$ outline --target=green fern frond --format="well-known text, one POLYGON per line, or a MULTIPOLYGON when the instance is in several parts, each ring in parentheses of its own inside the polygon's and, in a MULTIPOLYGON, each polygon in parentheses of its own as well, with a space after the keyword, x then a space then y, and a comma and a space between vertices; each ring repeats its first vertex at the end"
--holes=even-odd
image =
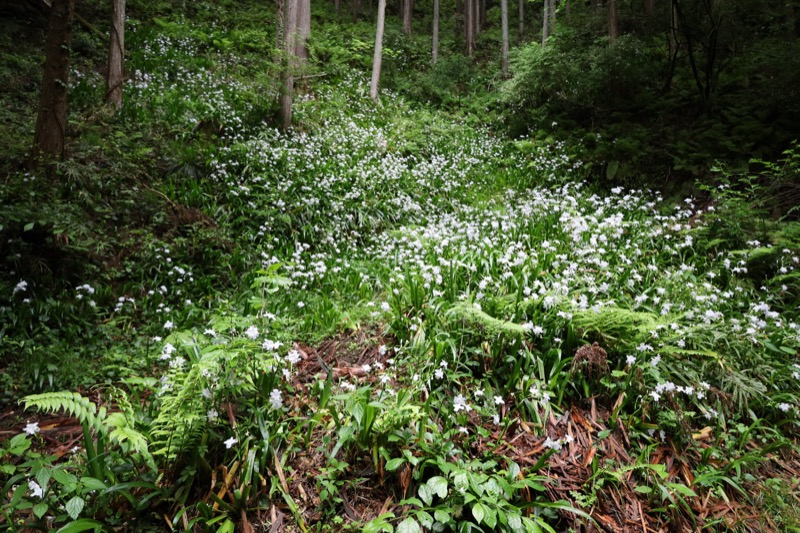
POLYGON ((60 392, 51 392, 26 396, 20 400, 24 405, 25 409, 34 408, 49 413, 53 413, 63 411, 76 418, 83 424, 93 427, 104 435, 108 433, 108 428, 104 425, 105 408, 98 410, 97 406, 87 398, 77 393, 66 391, 60 392))
POLYGON ((483 326, 490 335, 504 335, 514 337, 524 336, 527 330, 523 325, 493 317, 469 303, 457 303, 450 308, 447 312, 447 316, 452 319, 459 320, 464 320, 474 324, 483 326))
MULTIPOLYGON (((619 307, 608 306, 595 310, 573 310, 573 323, 577 329, 589 332, 595 332, 611 340, 621 340, 632 342, 644 334, 656 329, 660 325, 668 323, 667 317, 662 317, 653 313, 641 311, 636 311, 619 307)), ((675 317, 669 317, 670 321, 675 317)))

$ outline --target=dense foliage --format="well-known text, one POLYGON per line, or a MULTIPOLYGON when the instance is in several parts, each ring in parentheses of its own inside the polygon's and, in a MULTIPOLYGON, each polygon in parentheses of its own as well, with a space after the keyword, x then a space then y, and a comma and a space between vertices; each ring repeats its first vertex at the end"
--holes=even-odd
MULTIPOLYGON (((387 30, 385 88, 378 103, 366 97, 372 24, 316 4, 310 62, 299 75, 292 130, 276 130, 279 58, 272 29, 274 15, 260 3, 194 3, 181 6, 144 2, 130 6, 125 104, 118 112, 101 108, 103 41, 88 29, 75 34, 68 159, 48 169, 25 169, 38 70, 36 50, 15 50, 15 42, 39 42, 42 26, 28 26, 21 15, 3 21, 0 108, 6 119, 0 188, 0 406, 0 526, 7 529, 245 531, 269 527, 291 531, 547 531, 634 527, 786 531, 800 527, 795 507, 799 402, 800 225, 794 221, 800 148, 788 142, 796 100, 795 40, 773 46, 775 65, 744 53, 720 59, 713 90, 699 92, 680 53, 666 89, 658 32, 623 9, 625 33, 612 45, 598 35, 598 14, 575 5, 546 44, 521 43, 509 81, 496 74, 497 9, 491 5, 475 58, 462 57, 459 33, 443 32, 441 61, 429 68, 427 36, 405 36, 392 22, 387 30), (663 183, 667 168, 708 172, 689 198, 668 198, 647 182, 663 183), (770 89, 762 118, 750 96, 770 89), (740 171, 740 152, 764 156, 740 171), (780 109, 772 131, 762 127, 780 109)), ((782 28, 762 27, 750 43, 762 53, 782 28)), ((100 7, 87 2, 84 13, 99 21, 100 7)))

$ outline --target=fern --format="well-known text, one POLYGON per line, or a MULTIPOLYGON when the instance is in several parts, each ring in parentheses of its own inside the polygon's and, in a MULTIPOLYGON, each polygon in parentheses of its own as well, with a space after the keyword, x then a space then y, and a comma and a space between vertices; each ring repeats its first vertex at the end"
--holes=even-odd
POLYGON ((651 331, 657 329, 659 325, 667 323, 667 317, 661 317, 653 313, 641 311, 634 311, 629 309, 611 306, 605 306, 596 311, 592 310, 573 310, 573 322, 576 328, 590 332, 595 332, 611 340, 624 340, 630 342, 651 331))
POLYGON ((104 407, 99 408, 90 400, 77 393, 66 391, 45 393, 26 396, 20 400, 24 405, 25 409, 34 408, 48 413, 65 412, 76 418, 86 427, 94 428, 100 435, 109 438, 124 450, 140 454, 151 467, 155 467, 152 456, 149 452, 147 440, 145 436, 134 428, 132 423, 133 417, 132 407, 122 391, 117 392, 122 395, 123 412, 108 413, 104 407))
POLYGON ((512 337, 517 337, 524 336, 527 331, 525 327, 519 324, 493 317, 469 303, 457 303, 447 311, 447 316, 452 319, 460 320, 464 320, 477 325, 483 326, 490 335, 504 335, 512 337))
POLYGON ((64 411, 76 418, 82 423, 91 427, 105 435, 109 434, 108 429, 103 422, 106 417, 105 407, 99 409, 93 402, 77 393, 66 391, 45 393, 26 396, 20 400, 24 405, 25 409, 34 408, 49 413, 64 411))

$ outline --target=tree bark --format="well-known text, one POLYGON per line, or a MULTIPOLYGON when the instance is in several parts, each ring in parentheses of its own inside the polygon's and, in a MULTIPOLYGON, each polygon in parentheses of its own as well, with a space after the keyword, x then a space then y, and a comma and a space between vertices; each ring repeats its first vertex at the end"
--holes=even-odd
POLYGON ((123 71, 124 61, 124 52, 125 48, 124 41, 125 7, 126 0, 113 0, 110 37, 108 68, 106 83, 106 102, 112 104, 116 109, 120 109, 122 105, 124 77, 123 71))
POLYGON ((358 19, 361 12, 361 0, 352 0, 351 9, 351 18, 353 22, 357 22, 358 19))
POLYGON ((31 161, 31 166, 35 165, 35 160, 42 156, 47 159, 54 160, 64 159, 65 153, 65 141, 67 114, 67 101, 73 15, 74 17, 74 0, 53 0, 49 16, 45 48, 45 63, 31 161))
POLYGON ((473 0, 473 5, 474 11, 472 20, 473 22, 473 35, 475 40, 480 33, 481 27, 480 0, 473 0))
POLYGON ((432 45, 432 61, 434 65, 438 62, 439 46, 439 18, 440 4, 439 0, 434 0, 433 11, 432 45))
POLYGON ((648 17, 652 17, 654 15, 655 9, 655 0, 645 0, 645 12, 648 17))
POLYGON ((410 35, 412 31, 413 0, 403 0, 403 30, 406 35, 410 35))
POLYGON ((501 0, 501 17, 502 39, 502 73, 504 77, 507 77, 509 72, 509 40, 508 17, 508 0, 501 0))
POLYGON ((309 51, 307 45, 308 38, 310 34, 310 26, 311 22, 310 13, 310 0, 297 0, 296 42, 295 55, 299 59, 301 64, 305 64, 309 57, 309 51))
POLYGON ((518 0, 518 16, 519 20, 518 27, 518 32, 520 41, 524 38, 524 0, 518 0))
POLYGON ((543 5, 543 16, 542 39, 542 47, 546 46, 546 42, 549 35, 549 26, 548 28, 550 18, 549 13, 549 0, 544 0, 543 5))
POLYGON ((297 5, 298 0, 285 0, 283 33, 284 37, 283 49, 284 53, 284 68, 282 78, 282 88, 280 98, 280 108, 281 126, 285 130, 291 127, 292 121, 292 105, 294 85, 294 72, 296 64, 295 53, 297 46, 297 33, 296 29, 297 13, 298 12, 297 5))
POLYGON ((340 0, 336 0, 334 1, 335 7, 335 11, 338 16, 340 14, 341 6, 341 2, 340 0))
POLYGON ((378 98, 378 90, 382 58, 382 45, 384 32, 384 28, 386 4, 386 0, 379 0, 376 30, 376 35, 373 62, 372 75, 370 91, 371 98, 377 102, 378 98))
POLYGON ((478 3, 479 8, 478 25, 479 29, 484 27, 486 22, 486 0, 478 0, 479 4, 478 3))
POLYGON ((474 15, 473 2, 476 0, 465 0, 465 27, 466 35, 467 55, 472 56, 474 49, 474 25, 473 21, 474 15))
POLYGON ((619 34, 619 28, 617 8, 616 0, 608 0, 608 29, 609 39, 612 44, 616 41, 619 34))

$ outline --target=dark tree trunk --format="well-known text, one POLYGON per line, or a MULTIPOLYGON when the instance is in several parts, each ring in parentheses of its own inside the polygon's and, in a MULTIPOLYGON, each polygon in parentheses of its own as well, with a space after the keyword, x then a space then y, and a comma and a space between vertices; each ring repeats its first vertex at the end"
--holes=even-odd
POLYGON ((617 40, 619 33, 619 28, 617 6, 616 0, 608 0, 608 31, 609 39, 612 44, 617 40))
POLYGON ((67 101, 72 29, 74 13, 74 0, 53 0, 49 16, 45 48, 45 63, 31 161, 32 166, 39 157, 51 160, 63 159, 65 155, 65 142, 67 111, 67 101))
POLYGON ((508 0, 501 0, 501 31, 502 35, 501 52, 501 68, 503 76, 507 78, 509 71, 509 44, 508 11, 508 0))
POLYGON ((524 35, 524 0, 518 0, 518 17, 519 19, 518 24, 518 28, 519 38, 521 42, 524 35))
POLYGON ((439 46, 439 28, 440 4, 439 0, 434 0, 433 11, 432 45, 432 61, 434 65, 438 62, 439 46))
POLYGON ((403 30, 406 35, 410 35, 412 31, 413 0, 403 0, 403 30))
POLYGON ((122 105, 124 77, 123 71, 124 63, 124 53, 125 47, 124 42, 125 6, 126 0, 113 0, 109 50, 108 70, 106 82, 106 102, 112 104, 116 109, 120 109, 122 105))

